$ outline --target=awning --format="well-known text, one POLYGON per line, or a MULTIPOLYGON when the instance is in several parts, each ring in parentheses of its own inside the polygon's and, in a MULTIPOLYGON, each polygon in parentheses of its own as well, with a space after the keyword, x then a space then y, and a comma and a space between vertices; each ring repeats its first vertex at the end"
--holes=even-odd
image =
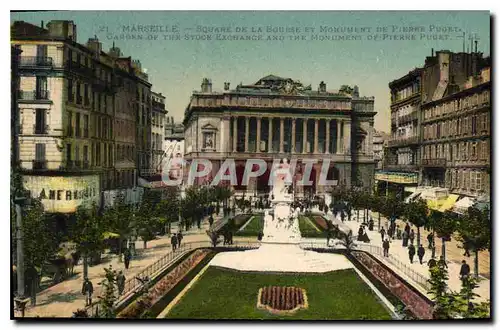
POLYGON ((459 200, 454 204, 453 209, 456 213, 458 213, 462 214, 466 212, 469 207, 470 207, 474 204, 474 200, 472 198, 468 197, 463 197, 463 198, 459 200))
POLYGON ((451 194, 448 197, 441 206, 439 210, 440 212, 444 212, 450 209, 454 206, 456 202, 459 197, 459 195, 451 194))
POLYGON ((418 197, 420 196, 421 192, 418 192, 416 191, 414 192, 409 196, 405 199, 405 203, 409 203, 410 201, 414 200, 418 197))

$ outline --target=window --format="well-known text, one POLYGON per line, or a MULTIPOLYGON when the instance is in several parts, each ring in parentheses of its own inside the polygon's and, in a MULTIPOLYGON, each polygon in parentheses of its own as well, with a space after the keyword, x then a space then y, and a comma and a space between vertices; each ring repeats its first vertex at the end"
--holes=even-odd
POLYGON ((73 93, 73 81, 72 79, 68 79, 67 92, 68 101, 73 102, 74 98, 73 93))
POLYGON ((79 146, 77 145, 76 144, 74 154, 74 158, 77 163, 80 161, 80 157, 79 146))
POLYGON ((84 137, 87 138, 89 137, 89 117, 88 115, 84 115, 83 119, 84 133, 84 137))
POLYGON ((83 153, 82 157, 83 157, 84 166, 87 166, 88 164, 88 147, 86 144, 83 148, 83 153))
POLYGON ((482 190, 482 173, 480 172, 476 172, 476 190, 482 190))
POLYGON ((47 77, 45 76, 36 76, 36 99, 49 99, 48 92, 47 77))
POLYGON ((471 172, 469 173, 470 175, 470 190, 475 190, 476 188, 476 182, 475 178, 476 174, 475 172, 471 172))
POLYGON ((45 134, 47 133, 46 126, 46 110, 44 109, 36 109, 35 128, 35 134, 45 134))
POLYGON ((77 104, 81 104, 82 103, 81 92, 81 86, 79 82, 77 82, 76 85, 76 102, 77 104))
POLYGON ((84 103, 86 106, 90 105, 89 95, 89 91, 88 84, 84 84, 84 103))
POLYGON ((47 57, 48 52, 47 49, 47 45, 37 45, 37 57, 42 58, 47 57))
POLYGON ((71 137, 72 135, 73 137, 73 130, 72 113, 70 112, 69 111, 67 117, 68 115, 67 131, 67 135, 71 137))
POLYGON ((45 151, 45 144, 39 143, 38 142, 35 146, 35 159, 33 165, 33 169, 44 169, 46 164, 45 151))
POLYGON ((477 144, 478 143, 475 142, 471 143, 471 159, 476 160, 477 158, 477 152, 476 154, 477 148, 477 144))
POLYGON ((69 162, 71 162, 72 159, 71 154, 71 144, 67 144, 66 147, 66 160, 69 162))
POLYGON ((76 113, 75 124, 75 135, 76 137, 80 137, 80 113, 76 113))

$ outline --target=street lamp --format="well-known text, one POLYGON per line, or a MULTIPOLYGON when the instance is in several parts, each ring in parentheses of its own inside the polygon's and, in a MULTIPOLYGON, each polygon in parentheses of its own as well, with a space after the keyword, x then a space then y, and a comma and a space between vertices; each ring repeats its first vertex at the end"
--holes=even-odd
POLYGON ((16 274, 17 272, 17 294, 14 300, 16 305, 16 309, 21 311, 21 316, 24 317, 26 305, 29 300, 25 295, 25 282, 24 251, 22 229, 22 206, 26 206, 30 204, 30 199, 25 197, 20 197, 16 196, 14 200, 16 215, 16 223, 17 257, 16 274))

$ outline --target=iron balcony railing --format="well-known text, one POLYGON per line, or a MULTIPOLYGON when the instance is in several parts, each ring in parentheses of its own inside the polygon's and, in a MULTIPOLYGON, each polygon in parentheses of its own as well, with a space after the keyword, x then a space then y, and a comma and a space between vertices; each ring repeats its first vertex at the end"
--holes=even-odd
POLYGON ((437 158, 435 159, 423 159, 421 160, 422 166, 427 167, 446 167, 446 158, 437 158))
POLYGON ((49 100, 50 96, 50 94, 48 90, 35 90, 33 91, 19 91, 19 100, 49 100))
POLYGON ((22 67, 42 67, 40 66, 48 67, 52 67, 53 65, 53 61, 52 57, 38 56, 22 56, 20 57, 19 66, 22 67))
POLYGON ((419 140, 419 137, 417 136, 411 136, 413 137, 403 138, 398 138, 392 139, 388 141, 388 146, 391 147, 399 146, 404 145, 418 144, 419 140))
POLYGON ((49 129, 48 125, 40 125, 34 124, 33 127, 34 134, 41 134, 39 135, 48 134, 49 129))

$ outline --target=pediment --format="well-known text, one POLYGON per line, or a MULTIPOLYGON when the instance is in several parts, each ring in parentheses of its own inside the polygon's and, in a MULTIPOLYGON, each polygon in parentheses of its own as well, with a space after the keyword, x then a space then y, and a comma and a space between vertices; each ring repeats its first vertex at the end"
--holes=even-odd
POLYGON ((216 131, 217 129, 217 127, 213 126, 213 125, 209 123, 201 127, 202 130, 211 131, 216 131))

